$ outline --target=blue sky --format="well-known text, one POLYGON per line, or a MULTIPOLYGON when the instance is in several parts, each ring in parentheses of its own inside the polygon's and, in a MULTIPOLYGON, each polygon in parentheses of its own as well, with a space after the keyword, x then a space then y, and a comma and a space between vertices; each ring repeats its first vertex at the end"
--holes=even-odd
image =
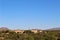
POLYGON ((47 29, 55 27, 60 27, 60 0, 0 0, 0 27, 6 27, 12 29, 47 29))

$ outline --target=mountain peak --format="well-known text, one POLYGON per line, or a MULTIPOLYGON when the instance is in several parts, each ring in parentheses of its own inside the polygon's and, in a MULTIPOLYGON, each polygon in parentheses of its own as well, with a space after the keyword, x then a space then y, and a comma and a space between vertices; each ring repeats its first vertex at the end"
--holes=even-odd
POLYGON ((1 27, 0 30, 7 30, 9 29, 5 27, 1 27))

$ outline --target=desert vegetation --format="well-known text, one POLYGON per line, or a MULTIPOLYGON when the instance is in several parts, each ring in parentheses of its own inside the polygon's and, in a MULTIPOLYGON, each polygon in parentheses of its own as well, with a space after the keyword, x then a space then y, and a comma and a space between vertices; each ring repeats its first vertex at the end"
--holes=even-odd
POLYGON ((60 30, 53 30, 47 31, 49 30, 43 30, 43 32, 34 33, 29 30, 25 30, 22 34, 14 32, 15 31, 8 30, 4 30, 6 31, 0 31, 0 40, 60 40, 59 38, 60 36, 60 30))

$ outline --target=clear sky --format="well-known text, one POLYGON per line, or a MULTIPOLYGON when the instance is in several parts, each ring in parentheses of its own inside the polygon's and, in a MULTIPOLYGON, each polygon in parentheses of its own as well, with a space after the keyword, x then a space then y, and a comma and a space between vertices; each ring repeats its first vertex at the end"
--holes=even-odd
POLYGON ((46 29, 56 27, 60 27, 60 0, 0 0, 0 27, 6 27, 12 29, 46 29))

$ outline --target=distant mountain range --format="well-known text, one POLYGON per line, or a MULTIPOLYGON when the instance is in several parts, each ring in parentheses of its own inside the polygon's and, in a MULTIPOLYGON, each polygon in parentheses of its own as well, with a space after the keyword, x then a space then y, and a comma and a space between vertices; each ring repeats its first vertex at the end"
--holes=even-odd
MULTIPOLYGON (((46 29, 47 30, 60 30, 60 27, 56 27, 58 28, 54 28, 46 29)), ((0 30, 0 31, 3 30, 9 30, 9 29, 5 27, 1 27, 0 30)), ((38 30, 37 28, 36 30, 38 30)), ((31 28, 31 30, 32 30, 32 29, 31 28)), ((41 30, 41 29, 40 28, 40 30, 41 30)))

